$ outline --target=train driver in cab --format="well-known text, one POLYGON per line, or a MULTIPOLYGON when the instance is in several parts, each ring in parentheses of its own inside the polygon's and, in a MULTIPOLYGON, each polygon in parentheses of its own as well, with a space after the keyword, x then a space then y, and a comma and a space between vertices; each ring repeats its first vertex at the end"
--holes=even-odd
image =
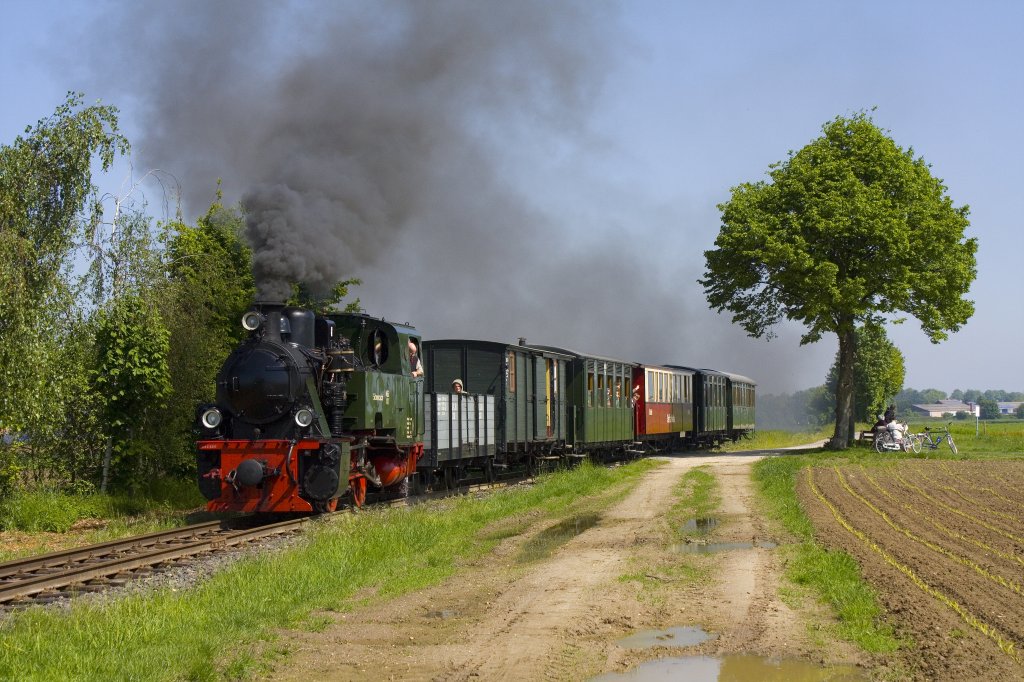
POLYGON ((422 377, 424 373, 417 346, 413 340, 408 341, 409 360, 411 375, 414 377, 422 377))

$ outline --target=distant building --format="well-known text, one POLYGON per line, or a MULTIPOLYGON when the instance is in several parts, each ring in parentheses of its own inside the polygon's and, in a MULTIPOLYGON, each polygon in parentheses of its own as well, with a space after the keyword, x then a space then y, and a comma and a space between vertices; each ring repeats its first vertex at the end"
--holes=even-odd
POLYGON ((998 402, 999 411, 1001 415, 1011 415, 1015 414, 1017 409, 1020 405, 1024 403, 1020 402, 998 402))
POLYGON ((960 412, 964 412, 976 416, 980 413, 980 407, 973 403, 968 403, 958 400, 947 399, 938 401, 937 403, 911 405, 914 412, 922 416, 935 417, 941 417, 948 414, 954 415, 960 412))

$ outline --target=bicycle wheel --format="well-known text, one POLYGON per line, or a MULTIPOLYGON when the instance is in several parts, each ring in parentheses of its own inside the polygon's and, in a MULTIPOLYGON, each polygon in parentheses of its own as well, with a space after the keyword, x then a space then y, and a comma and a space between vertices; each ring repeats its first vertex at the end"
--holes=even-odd
POLYGON ((951 435, 947 436, 947 442, 953 454, 958 454, 958 449, 951 435))
POLYGON ((876 435, 874 442, 874 446, 877 453, 881 454, 886 451, 885 444, 892 439, 888 432, 883 432, 876 435))
POLYGON ((913 434, 909 436, 910 440, 910 444, 912 449, 915 454, 919 454, 922 449, 922 437, 918 434, 913 434))

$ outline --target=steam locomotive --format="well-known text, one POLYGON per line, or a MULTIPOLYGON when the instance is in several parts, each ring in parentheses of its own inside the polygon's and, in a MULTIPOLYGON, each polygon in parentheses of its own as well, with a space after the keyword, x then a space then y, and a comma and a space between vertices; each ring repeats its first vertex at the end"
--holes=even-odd
POLYGON ((673 365, 650 365, 589 355, 557 347, 456 339, 423 342, 414 328, 361 314, 342 313, 319 316, 307 309, 257 303, 241 320, 249 337, 227 358, 216 379, 216 403, 199 406, 196 417, 198 483, 211 511, 272 512, 324 512, 334 510, 342 500, 361 507, 369 490, 384 496, 405 496, 411 488, 452 487, 469 478, 493 479, 497 470, 520 467, 529 471, 573 459, 619 460, 669 448, 710 446, 751 433, 754 427, 755 383, 739 375, 673 365), (457 378, 466 392, 449 390, 457 378))

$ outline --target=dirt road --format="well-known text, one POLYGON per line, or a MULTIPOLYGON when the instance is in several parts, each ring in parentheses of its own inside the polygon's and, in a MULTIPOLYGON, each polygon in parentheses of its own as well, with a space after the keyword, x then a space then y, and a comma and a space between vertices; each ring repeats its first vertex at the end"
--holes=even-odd
POLYGON ((345 614, 333 614, 334 623, 319 633, 281 633, 293 655, 268 678, 346 680, 579 680, 605 672, 625 671, 648 659, 681 655, 747 653, 807 659, 831 664, 857 662, 857 655, 847 647, 826 639, 812 600, 805 598, 796 612, 780 600, 781 550, 769 546, 786 541, 752 509, 754 494, 749 474, 757 455, 677 456, 650 472, 626 498, 600 514, 596 524, 579 533, 546 557, 524 561, 521 548, 532 537, 552 524, 540 523, 525 535, 507 539, 493 552, 439 586, 345 614), (754 543, 752 547, 707 554, 682 553, 671 546, 665 513, 674 503, 672 490, 686 470, 706 465, 720 483, 720 522, 708 540, 717 543, 754 543), (676 626, 700 626, 718 637, 686 649, 658 647, 637 650, 624 648, 616 642, 634 632, 676 626))

